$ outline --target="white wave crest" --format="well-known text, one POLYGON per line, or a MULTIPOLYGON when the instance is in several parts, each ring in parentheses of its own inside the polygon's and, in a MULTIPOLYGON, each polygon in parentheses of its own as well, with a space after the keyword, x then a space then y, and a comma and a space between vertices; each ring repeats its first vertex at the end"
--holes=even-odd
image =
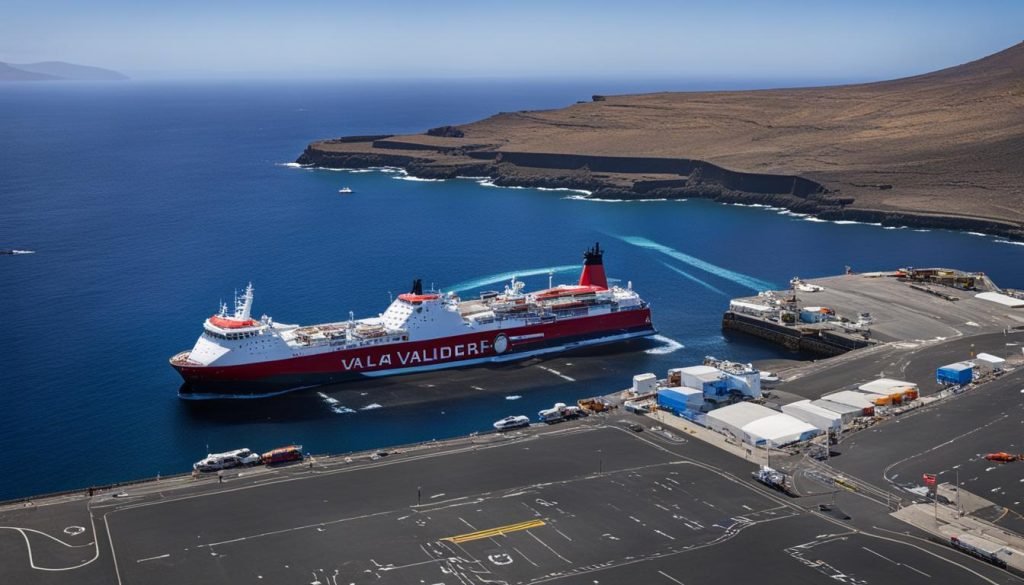
POLYGON ((978 232, 965 232, 969 235, 980 237, 987 237, 987 234, 982 233, 978 232))
POLYGON ((535 187, 535 189, 540 191, 563 192, 568 192, 579 193, 585 195, 590 195, 594 192, 591 191, 580 189, 565 188, 561 187, 557 188, 543 187, 535 187))
POLYGON ((684 345, 670 338, 659 334, 651 338, 662 343, 663 345, 645 350, 645 353, 651 355, 664 355, 669 354, 684 348, 684 345))
POLYGON ((829 221, 816 217, 810 216, 802 218, 805 221, 817 223, 826 223, 829 221))
POLYGON ((575 271, 581 268, 577 265, 565 265, 545 268, 533 268, 516 271, 511 271, 485 276, 456 284, 446 289, 455 292, 461 292, 478 288, 492 284, 504 282, 509 280, 513 277, 524 277, 542 275, 550 272, 557 273, 562 273, 575 271))
POLYGON ((359 410, 364 411, 373 410, 382 408, 382 405, 381 405, 377 403, 372 403, 370 404, 365 406, 359 409, 359 410))
POLYGON ((994 242, 995 243, 1012 245, 1019 246, 1024 246, 1024 242, 1015 241, 1007 240, 993 240, 994 242))
POLYGON ((399 180, 419 182, 443 182, 445 179, 429 178, 425 178, 417 177, 409 175, 404 175, 400 176, 395 176, 391 179, 399 180))
POLYGON ((290 168, 307 168, 313 165, 305 165, 295 162, 288 162, 286 163, 276 163, 276 166, 280 166, 290 168))
POLYGON ((507 400, 512 401, 521 399, 523 397, 520 395, 507 395, 509 396, 505 396, 505 400, 507 400))
POLYGON ((30 250, 26 250, 12 249, 14 250, 10 250, 10 254, 15 255, 33 254, 37 252, 30 250))
POLYGON ((643 237, 631 236, 615 236, 633 246, 654 250, 700 270, 741 285, 756 291, 768 290, 773 288, 772 284, 766 281, 722 267, 683 253, 643 237))

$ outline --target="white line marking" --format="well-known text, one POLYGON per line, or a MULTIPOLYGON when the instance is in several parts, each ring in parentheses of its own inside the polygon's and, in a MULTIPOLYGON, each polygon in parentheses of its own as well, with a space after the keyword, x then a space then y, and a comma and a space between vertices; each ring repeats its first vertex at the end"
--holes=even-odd
POLYGON ((167 558, 171 555, 168 553, 169 554, 165 554, 136 560, 136 563, 140 563, 164 558, 167 558))
POLYGON ((675 540, 675 538, 661 531, 661 530, 656 529, 653 531, 671 540, 675 540))
POLYGON ((916 572, 930 579, 931 575, 928 574, 913 567, 909 565, 903 564, 903 566, 916 572))
POLYGON ((92 525, 94 541, 81 545, 72 545, 41 531, 33 529, 25 528, 2 526, 0 529, 7 529, 16 531, 20 533, 25 541, 30 567, 33 569, 43 571, 56 572, 72 570, 83 567, 95 561, 99 556, 99 546, 95 539, 95 521, 90 511, 90 521, 92 525), (39 534, 57 542, 69 548, 79 548, 87 546, 94 545, 95 549, 95 554, 91 559, 84 561, 77 565, 60 568, 55 568, 41 567, 36 565, 27 532, 31 532, 39 534))
POLYGON ((681 581, 671 576, 664 572, 659 570, 658 573, 660 574, 671 581, 679 585, 683 585, 685 584, 681 581))
POLYGON ((528 534, 543 546, 549 550, 558 557, 567 563, 572 564, 569 560, 560 554, 547 544, 538 537, 528 530, 525 532, 528 534))
POLYGON ((896 562, 873 550, 862 546, 862 550, 863 549, 875 555, 892 563, 896 565, 900 565, 900 563, 896 562))
POLYGON ((520 555, 528 562, 536 567, 540 567, 535 563, 517 548, 516 547, 512 547, 515 552, 516 552, 520 555))
POLYGON ((552 527, 553 529, 567 540, 571 542, 572 538, 569 537, 564 533, 558 529, 553 526, 552 527))
POLYGON ((565 375, 558 371, 548 367, 538 365, 537 367, 548 372, 553 374, 567 381, 572 382, 576 382, 576 379, 569 376, 565 375))

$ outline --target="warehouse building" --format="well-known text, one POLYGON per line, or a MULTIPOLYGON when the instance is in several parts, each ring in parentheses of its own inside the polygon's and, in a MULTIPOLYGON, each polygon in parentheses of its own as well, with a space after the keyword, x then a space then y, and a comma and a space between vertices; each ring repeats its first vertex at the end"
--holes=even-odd
POLYGON ((843 424, 842 415, 817 405, 812 404, 810 400, 802 400, 782 406, 783 413, 798 419, 812 425, 821 431, 836 433, 840 432, 843 424))
POLYGON ((758 419, 745 425, 742 429, 747 442, 756 445, 765 445, 773 447, 784 446, 793 443, 809 440, 822 433, 819 429, 808 423, 787 414, 776 413, 770 416, 758 419))
POLYGON ((835 404, 856 407, 861 409, 861 416, 869 416, 874 414, 875 404, 864 393, 848 390, 845 390, 822 396, 821 400, 835 404))
POLYGON ((707 414, 706 423, 709 428, 747 443, 754 444, 769 444, 773 446, 780 446, 810 438, 820 433, 817 428, 803 421, 760 405, 748 402, 742 402, 713 410, 707 414))
POLYGON ((863 416, 863 408, 831 402, 819 399, 810 402, 811 404, 837 414, 841 417, 842 424, 845 425, 852 423, 857 418, 863 416))

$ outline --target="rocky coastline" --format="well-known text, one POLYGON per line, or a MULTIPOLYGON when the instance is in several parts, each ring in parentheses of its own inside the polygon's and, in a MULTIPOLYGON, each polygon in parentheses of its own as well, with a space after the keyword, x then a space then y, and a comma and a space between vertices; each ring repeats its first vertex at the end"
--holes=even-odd
POLYGON ((986 218, 851 207, 854 199, 811 179, 798 176, 737 172, 704 161, 655 157, 625 157, 509 152, 478 150, 445 151, 425 145, 408 146, 392 136, 352 136, 312 144, 295 160, 300 165, 335 169, 400 168, 416 177, 428 179, 453 179, 459 177, 484 177, 497 186, 579 190, 596 199, 637 200, 702 198, 726 204, 759 205, 780 208, 830 221, 851 221, 920 229, 944 229, 974 232, 1020 240, 1024 238, 1024 229, 1015 224, 986 218), (347 150, 330 149, 323 145, 345 145, 347 150))

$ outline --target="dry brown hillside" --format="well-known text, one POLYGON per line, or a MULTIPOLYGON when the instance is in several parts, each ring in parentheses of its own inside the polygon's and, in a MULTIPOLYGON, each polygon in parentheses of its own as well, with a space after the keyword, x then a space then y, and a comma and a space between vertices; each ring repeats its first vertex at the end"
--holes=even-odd
POLYGON ((398 164, 419 173, 441 176, 484 172, 508 183, 576 185, 644 196, 653 190, 661 195, 706 196, 729 200, 773 196, 776 203, 833 216, 870 215, 893 218, 940 216, 931 223, 1019 235, 1024 214, 1024 43, 982 59, 920 76, 870 84, 782 90, 670 93, 600 97, 557 110, 504 113, 467 125, 437 129, 423 135, 354 138, 313 143, 299 161, 330 166, 368 166, 372 164, 398 164), (784 175, 793 181, 758 182, 753 175, 765 177, 784 175), (951 223, 952 218, 976 218, 990 221, 951 223))

